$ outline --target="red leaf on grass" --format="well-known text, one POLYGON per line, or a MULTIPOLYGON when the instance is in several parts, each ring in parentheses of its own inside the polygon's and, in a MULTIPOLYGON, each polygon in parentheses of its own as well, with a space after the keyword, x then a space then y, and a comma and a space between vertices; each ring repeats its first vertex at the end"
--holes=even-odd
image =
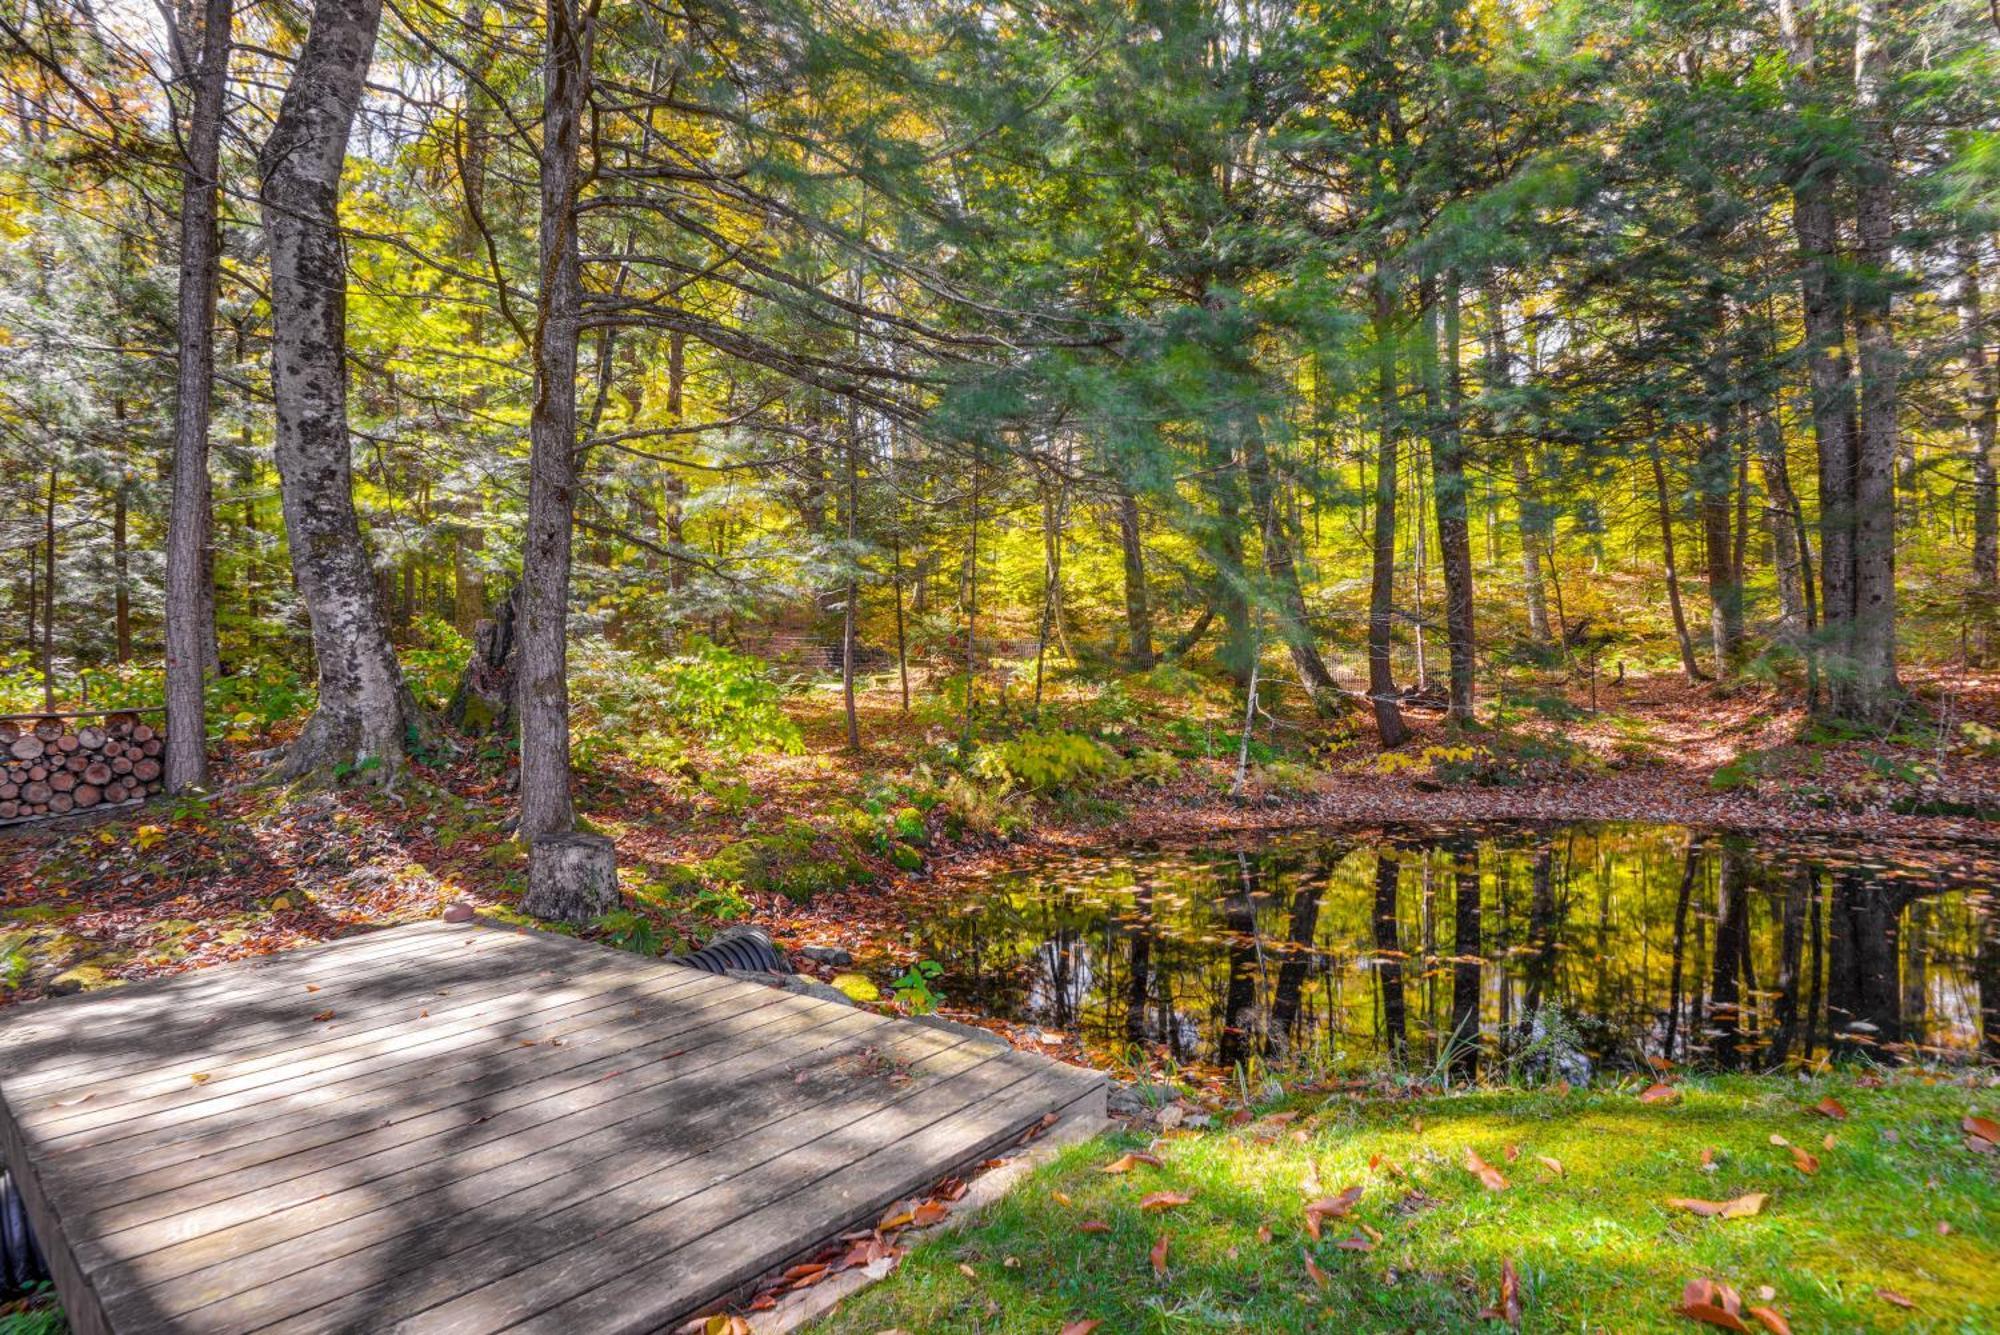
POLYGON ((1309 1277, 1318 1288, 1324 1290, 1329 1282, 1329 1277, 1316 1263, 1311 1254, 1307 1253, 1303 1257, 1306 1271, 1309 1277))
POLYGON ((1495 1304, 1480 1311, 1481 1319, 1501 1319, 1510 1327, 1518 1330, 1521 1324, 1523 1311, 1518 1274, 1512 1262, 1510 1258, 1503 1261, 1500 1292, 1495 1304))
POLYGON ((1120 1174, 1128 1172, 1137 1165, 1142 1163, 1154 1166, 1161 1166, 1162 1161, 1154 1155, 1137 1152, 1128 1152, 1112 1162, 1101 1167, 1098 1171, 1108 1174, 1120 1174))
POLYGON ((1101 1320, 1094 1319, 1071 1322, 1065 1325, 1059 1335, 1091 1335, 1102 1324, 1101 1320))
POLYGON ((1748 1314, 1759 1322, 1772 1335, 1792 1335, 1788 1322, 1773 1308, 1766 1306, 1756 1306, 1748 1309, 1748 1314))
POLYGON ((1819 1167, 1819 1159, 1814 1155, 1797 1146, 1791 1146, 1791 1151, 1795 1166, 1802 1172, 1808 1175, 1816 1174, 1819 1167))
POLYGON ((1643 1090, 1639 1096, 1640 1102, 1649 1104, 1674 1101, 1680 1097, 1680 1092, 1672 1086, 1662 1083, 1656 1083, 1643 1090))
POLYGON ((1506 1178, 1500 1171, 1484 1161, 1471 1147, 1465 1149, 1465 1165, 1467 1170, 1475 1174, 1487 1190, 1495 1192, 1507 1190, 1509 1184, 1506 1178))
POLYGON ((1875 1296, 1887 1303, 1908 1310, 1913 1310, 1918 1306, 1913 1300, 1895 1291, 1886 1289, 1876 1289, 1875 1296))
POLYGON ((1079 1232, 1093 1234, 1101 1234, 1111 1232, 1111 1227, 1107 1222, 1100 1220, 1085 1220, 1077 1226, 1079 1232))
POLYGON ((1849 1113, 1839 1101, 1831 1096, 1826 1096, 1810 1110, 1820 1115, 1838 1121, 1844 1121, 1848 1119, 1849 1113))
POLYGON ((1156 1276, 1163 1278, 1167 1270, 1168 1240, 1167 1234, 1161 1234, 1148 1255, 1156 1276))
POLYGON ((1972 1137, 1983 1140, 1991 1144, 2000 1144, 2000 1124, 1982 1116, 1968 1115, 1962 1121, 1962 1130, 1972 1137))
POLYGON ((1191 1195, 1172 1191, 1163 1191, 1150 1194, 1141 1200, 1140 1209, 1150 1211, 1164 1210, 1187 1204, 1193 1199, 1191 1195))

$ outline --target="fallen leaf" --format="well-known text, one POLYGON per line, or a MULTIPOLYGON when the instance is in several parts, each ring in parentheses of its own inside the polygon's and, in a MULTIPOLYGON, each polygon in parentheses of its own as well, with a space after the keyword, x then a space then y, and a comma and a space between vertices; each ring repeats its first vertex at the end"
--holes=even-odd
POLYGON ((1772 1335, 1792 1335, 1791 1329, 1785 1319, 1774 1309, 1768 1306, 1756 1306, 1748 1309, 1748 1314, 1755 1319, 1772 1335))
POLYGON ((1802 1172, 1808 1175, 1816 1174, 1819 1167, 1819 1158, 1801 1148, 1794 1145, 1791 1150, 1795 1166, 1802 1172))
POLYGON ((1338 1249, 1359 1252, 1372 1252, 1376 1245, 1375 1241, 1358 1232, 1348 1237, 1338 1240, 1335 1245, 1338 1249))
POLYGON ((1948 1236, 1952 1231, 1951 1225, 1946 1221, 1940 1220, 1936 1225, 1936 1230, 1939 1236, 1948 1236))
POLYGON ((1167 1235, 1161 1234, 1149 1254, 1149 1258, 1157 1277, 1164 1278, 1167 1269, 1168 1239, 1167 1235))
POLYGON ((1257 1239, 1260 1243, 1267 1244, 1272 1243, 1274 1235, 1269 1225, 1260 1225, 1256 1232, 1257 1239))
POLYGON ((1073 1204, 1071 1197, 1066 1193, 1058 1191, 1052 1194, 1052 1199, 1060 1205, 1067 1207, 1073 1204))
POLYGON ((1913 1300, 1895 1291, 1886 1289, 1876 1289, 1874 1295, 1883 1301, 1895 1306, 1908 1310, 1913 1310, 1918 1306, 1913 1300))
POLYGON ((1138 1165, 1142 1163, 1160 1167, 1162 1160, 1150 1154, 1129 1152, 1109 1164, 1102 1166, 1098 1171, 1108 1174, 1122 1174, 1130 1171, 1138 1165))
POLYGON ((1322 1290, 1326 1288, 1329 1282, 1329 1277, 1316 1263, 1310 1253, 1304 1253, 1304 1263, 1307 1274, 1314 1284, 1322 1290))
POLYGON ((205 1072, 199 1072, 191 1075, 190 1079, 192 1083, 198 1086, 206 1083, 212 1078, 210 1074, 205 1072))
POLYGON ((1540 1163, 1557 1177, 1565 1176, 1564 1168, 1560 1161, 1552 1157, 1538 1154, 1537 1158, 1540 1163))
POLYGON ((1680 1097, 1679 1091, 1673 1087, 1662 1083, 1655 1083, 1643 1091, 1639 1096, 1640 1102, 1649 1104, 1674 1101, 1680 1097))
POLYGON ((1679 1313, 1691 1319, 1733 1331, 1746 1332, 1750 1329, 1740 1318, 1741 1298, 1731 1287, 1706 1279, 1694 1279, 1684 1286, 1679 1313))
POLYGON ((1836 1141, 1833 1133, 1829 1132, 1823 1139, 1822 1144, 1824 1150, 1830 1151, 1834 1149, 1836 1145, 1836 1141))
POLYGON ((1482 1184, 1487 1190, 1495 1192, 1506 1190, 1510 1184, 1501 1172, 1484 1161, 1469 1145, 1465 1151, 1465 1167, 1479 1178, 1482 1184))
POLYGON ((1848 1119, 1849 1113, 1839 1101, 1831 1096, 1827 1096, 1814 1106, 1811 1111, 1836 1121, 1844 1121, 1848 1119))
POLYGON ((1101 1320, 1094 1319, 1071 1322, 1062 1327, 1060 1335, 1091 1335, 1102 1324, 1101 1320))
POLYGON ((1703 1217, 1717 1217, 1727 1219, 1749 1217, 1760 1213, 1768 1198, 1768 1193, 1752 1193, 1723 1202, 1710 1201, 1696 1198, 1671 1198, 1666 1202, 1670 1206, 1685 1210, 1703 1217))
POLYGON ((331 1008, 317 1013, 311 1018, 316 1022, 327 1022, 335 1019, 335 1013, 331 1008))
POLYGON ((1725 1309, 1708 1304, 1699 1303, 1691 1304, 1684 1303, 1679 1310, 1680 1314, 1696 1321, 1737 1332, 1749 1332, 1751 1328, 1743 1322, 1741 1318, 1725 1309))
POLYGON ((1699 1157, 1701 1166, 1705 1169, 1713 1169, 1716 1161, 1717 1151, 1710 1147, 1703 1147, 1700 1152, 1699 1157))
POLYGON ((1084 1221, 1077 1226, 1079 1232, 1094 1234, 1103 1234, 1111 1231, 1111 1226, 1105 1221, 1095 1219, 1084 1221))
POLYGON ((1523 1311, 1518 1274, 1510 1258, 1503 1261, 1500 1292, 1495 1304, 1480 1311, 1480 1317, 1487 1320, 1496 1319, 1504 1321, 1510 1328, 1520 1329, 1523 1311))
POLYGON ((1510 1144, 1505 1147, 1504 1152, 1505 1160, 1510 1163, 1518 1161, 1522 1150, 1518 1144, 1510 1144))
POLYGON ((1990 1144, 2000 1144, 2000 1124, 1988 1118, 1975 1115, 1967 1115, 1962 1122, 1962 1129, 1969 1135, 1986 1141, 1990 1144))
POLYGON ((929 1227, 945 1219, 949 1213, 949 1208, 937 1200, 927 1200, 916 1207, 912 1214, 912 1224, 917 1227, 929 1227))
POLYGON ((1165 1210, 1187 1204, 1193 1199, 1191 1195, 1172 1191, 1163 1191, 1150 1194, 1140 1201, 1139 1208, 1149 1211, 1165 1210))
POLYGON ((1304 1208, 1309 1221, 1321 1217, 1345 1217, 1365 1192, 1363 1186, 1357 1184, 1349 1187, 1337 1195, 1318 1199, 1308 1203, 1304 1208))

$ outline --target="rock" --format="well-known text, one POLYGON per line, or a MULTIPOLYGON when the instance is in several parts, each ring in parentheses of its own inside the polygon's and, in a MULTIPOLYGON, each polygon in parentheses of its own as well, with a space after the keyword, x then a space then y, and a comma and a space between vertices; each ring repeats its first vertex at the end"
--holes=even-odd
POLYGON ((807 945, 799 949, 796 953, 806 960, 838 968, 846 968, 853 963, 852 953, 843 947, 826 945, 807 945))
POLYGON ((1107 1103, 1108 1110, 1112 1116, 1129 1117, 1147 1115, 1179 1101, 1179 1092, 1170 1086, 1145 1082, 1125 1082, 1113 1081, 1110 1087, 1107 1103))
POLYGON ((855 1004, 852 998, 837 989, 801 976, 731 969, 726 971, 729 977, 821 1000, 831 1001, 850 1006, 855 1004))
POLYGON ((442 914, 443 921, 455 924, 471 922, 475 915, 471 905, 460 901, 447 905, 442 914))
POLYGON ((98 965, 88 962, 84 962, 72 966, 59 974, 48 983, 46 990, 50 996, 63 996, 85 991, 92 991, 116 985, 123 981, 111 975, 98 965))

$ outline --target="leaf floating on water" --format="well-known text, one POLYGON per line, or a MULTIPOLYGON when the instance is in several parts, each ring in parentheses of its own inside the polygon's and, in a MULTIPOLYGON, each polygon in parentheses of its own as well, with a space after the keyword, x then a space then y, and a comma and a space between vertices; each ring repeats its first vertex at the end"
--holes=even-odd
POLYGON ((1150 1194, 1141 1200, 1140 1209, 1150 1211, 1165 1210, 1187 1204, 1193 1199, 1192 1195, 1171 1191, 1163 1191, 1150 1194))
POLYGON ((1157 1277, 1165 1278, 1167 1270, 1168 1242, 1167 1235, 1161 1234, 1149 1254, 1150 1261, 1157 1277))
POLYGON ((1112 1162, 1101 1167, 1098 1171, 1108 1174, 1122 1174, 1130 1171, 1141 1163, 1158 1167, 1162 1165, 1162 1161, 1154 1155, 1137 1152, 1128 1152, 1112 1162))
POLYGON ((1521 1324, 1523 1311, 1518 1274, 1511 1259, 1503 1260, 1500 1292, 1495 1304, 1480 1310, 1479 1317, 1484 1320, 1502 1320, 1510 1327, 1518 1330, 1521 1324))
POLYGON ((1811 1111, 1833 1120, 1844 1121, 1848 1119, 1849 1113, 1839 1101, 1831 1096, 1827 1096, 1814 1106, 1811 1111))
POLYGON ((1469 1145, 1465 1151, 1465 1165, 1468 1170, 1477 1176, 1488 1191, 1498 1192, 1508 1189, 1508 1181, 1500 1171, 1484 1161, 1469 1145))
POLYGON ((1643 1091, 1639 1096, 1640 1102, 1650 1104, 1677 1101, 1681 1092, 1672 1086, 1662 1083, 1655 1083, 1643 1091))

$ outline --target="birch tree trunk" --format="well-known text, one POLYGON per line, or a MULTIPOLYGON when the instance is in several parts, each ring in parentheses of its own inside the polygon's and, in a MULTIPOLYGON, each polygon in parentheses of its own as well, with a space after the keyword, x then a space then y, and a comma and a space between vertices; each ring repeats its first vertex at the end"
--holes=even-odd
POLYGON ((275 453, 294 576, 309 615, 318 677, 318 706, 281 767, 287 778, 343 766, 384 784, 392 783, 404 760, 405 728, 419 721, 387 636, 377 586, 354 506, 345 373, 346 269, 337 213, 347 143, 374 49, 382 0, 320 0, 260 161, 262 214, 270 253, 275 453))
POLYGON ((551 0, 547 8, 540 178, 540 283, 534 345, 535 387, 530 423, 529 509, 524 539, 518 700, 521 731, 521 836, 531 841, 573 828, 566 664, 566 620, 577 470, 576 383, 581 294, 576 212, 581 116, 586 94, 587 41, 573 0, 551 0))
POLYGON ((165 774, 168 791, 181 792, 208 782, 204 698, 205 614, 213 607, 205 592, 211 507, 208 461, 214 357, 213 324, 219 275, 218 193, 220 136, 230 50, 233 0, 205 0, 199 34, 176 33, 176 62, 189 86, 183 144, 177 320, 177 367, 165 600, 166 711, 165 774))

